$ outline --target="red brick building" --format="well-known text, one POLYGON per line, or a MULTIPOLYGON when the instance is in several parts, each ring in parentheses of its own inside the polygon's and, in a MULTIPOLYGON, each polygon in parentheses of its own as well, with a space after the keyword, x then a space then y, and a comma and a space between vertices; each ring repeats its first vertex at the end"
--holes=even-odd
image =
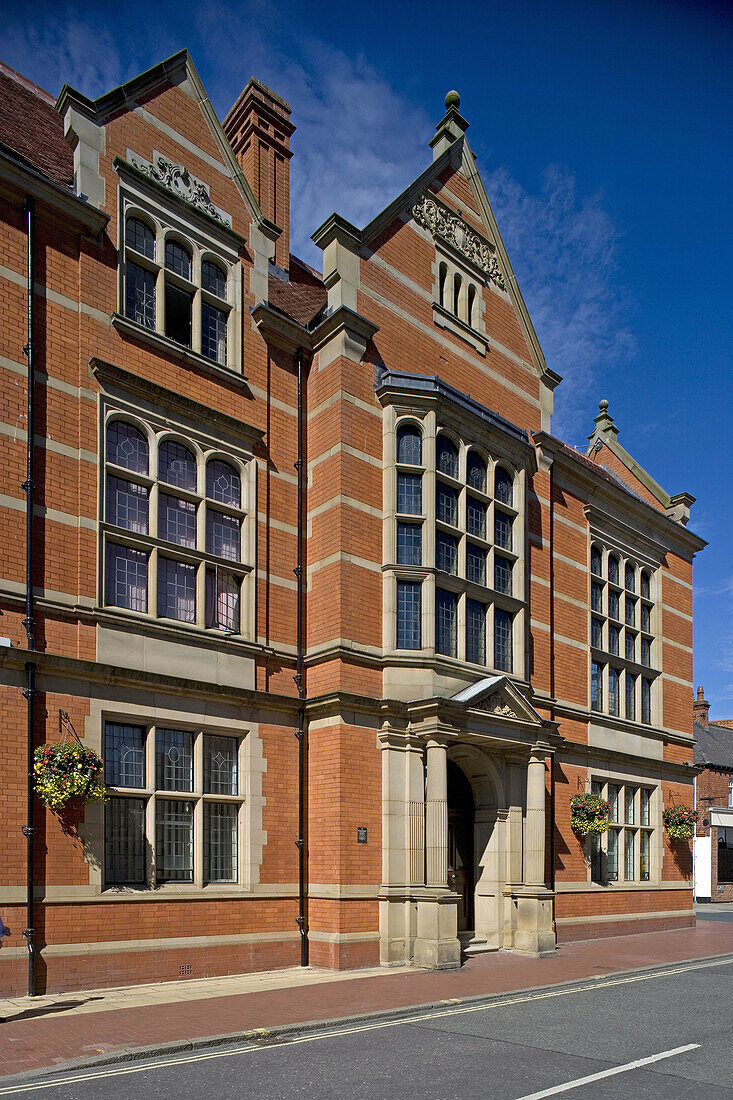
POLYGON ((695 781, 695 802, 699 817, 694 845, 695 896, 698 901, 733 902, 733 719, 710 721, 709 716, 709 704, 702 687, 698 687, 697 696, 693 703, 695 744, 694 749, 694 762, 699 771, 695 781))
POLYGON ((546 365, 468 144, 456 93, 449 93, 425 171, 365 228, 333 215, 312 236, 323 252, 322 275, 289 253, 290 107, 254 79, 220 123, 185 51, 93 101, 65 86, 56 101, 8 69, 0 71, 1 376, 3 457, 0 685, 3 702, 0 915, 9 931, 0 950, 2 990, 25 990, 31 940, 38 991, 282 967, 304 961, 336 968, 409 961, 428 967, 457 966, 462 950, 544 953, 566 940, 692 924, 691 859, 669 849, 661 825, 664 804, 692 801, 692 557, 705 544, 686 528, 693 497, 667 494, 628 454, 603 401, 584 456, 550 434, 553 393, 561 378, 546 365), (26 807, 29 729, 32 746, 76 736, 104 757, 108 799, 53 814, 35 797, 26 807), (587 789, 610 798, 613 825, 594 847, 570 831, 570 798, 587 789))

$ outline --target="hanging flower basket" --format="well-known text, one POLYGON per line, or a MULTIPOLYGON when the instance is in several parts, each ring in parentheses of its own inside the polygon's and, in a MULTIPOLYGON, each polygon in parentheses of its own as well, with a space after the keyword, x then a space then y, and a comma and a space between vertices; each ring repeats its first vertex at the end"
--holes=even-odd
POLYGON ((71 799, 78 799, 84 802, 100 801, 105 795, 102 760, 96 752, 79 743, 61 744, 46 744, 36 749, 34 755, 35 788, 40 799, 53 810, 62 810, 71 799))
POLYGON ((694 836, 695 828, 699 818, 698 811, 686 806, 673 805, 664 810, 662 817, 664 826, 670 838, 674 840, 689 840, 694 836))
POLYGON ((599 834, 605 832, 609 826, 608 818, 611 808, 609 802, 599 795, 587 793, 573 796, 570 801, 571 815, 571 826, 574 832, 584 836, 591 833, 599 834))

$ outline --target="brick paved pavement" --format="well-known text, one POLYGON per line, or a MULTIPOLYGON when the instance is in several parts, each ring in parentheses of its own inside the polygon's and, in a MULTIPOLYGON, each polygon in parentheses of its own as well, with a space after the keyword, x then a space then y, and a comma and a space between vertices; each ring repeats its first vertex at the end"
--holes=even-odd
POLYGON ((459 971, 437 972, 415 970, 355 972, 330 980, 321 973, 301 983, 297 972, 292 972, 292 985, 283 985, 283 977, 273 980, 272 987, 240 994, 235 979, 230 979, 228 995, 221 995, 221 981, 211 983, 212 996, 203 996, 200 986, 194 1000, 176 983, 181 999, 121 1008, 131 992, 120 992, 120 1006, 110 1010, 108 990, 105 994, 105 1011, 94 1011, 93 993, 75 995, 50 1008, 45 1003, 40 1006, 41 1015, 30 1016, 35 1002, 15 1003, 21 1014, 0 1024, 0 1074, 5 1075, 58 1066, 124 1050, 191 1041, 250 1030, 354 1016, 451 999, 494 995, 637 968, 733 953, 733 924, 701 922, 694 928, 564 945, 551 958, 533 959, 500 952, 470 959, 459 971))

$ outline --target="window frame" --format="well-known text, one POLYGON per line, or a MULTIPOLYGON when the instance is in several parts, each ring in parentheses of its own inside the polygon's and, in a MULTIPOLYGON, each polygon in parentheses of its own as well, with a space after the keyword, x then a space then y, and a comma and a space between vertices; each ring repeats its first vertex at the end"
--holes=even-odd
POLYGON ((590 791, 608 800, 611 807, 609 830, 601 834, 592 834, 590 841, 589 881, 603 888, 610 885, 648 887, 660 880, 661 868, 656 847, 660 836, 659 785, 625 776, 603 776, 594 774, 589 782, 590 791), (616 869, 615 874, 609 871, 608 860, 609 852, 615 843, 616 869), (633 844, 633 874, 628 876, 627 853, 633 844), (642 834, 646 836, 647 874, 643 874, 643 853, 642 834), (644 819, 642 791, 647 794, 647 824, 644 819))

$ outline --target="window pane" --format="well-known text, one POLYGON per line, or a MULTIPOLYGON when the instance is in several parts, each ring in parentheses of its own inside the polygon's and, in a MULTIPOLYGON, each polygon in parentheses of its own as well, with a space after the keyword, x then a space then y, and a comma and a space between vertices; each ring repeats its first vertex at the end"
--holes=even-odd
POLYGON ((593 611, 603 612, 603 592, 602 585, 596 582, 592 582, 591 587, 591 607, 593 611))
POLYGON ((106 435, 106 457, 107 461, 136 473, 147 475, 149 467, 149 449, 147 440, 143 433, 134 426, 123 421, 114 420, 108 425, 106 435))
POLYGON ((512 521, 510 517, 499 511, 495 511, 495 543, 503 549, 512 550, 512 521))
POLYGON ((625 656, 627 660, 634 661, 636 658, 636 634, 627 630, 625 636, 625 656))
POLYGON ((511 673, 513 662, 512 627, 512 618, 509 613, 496 607, 494 613, 494 667, 503 671, 511 673))
POLYGON ((495 475, 495 499, 503 503, 512 507, 513 499, 512 482, 508 474, 501 468, 497 468, 495 475))
POLYGON ((436 465, 438 471, 454 478, 458 479, 458 470, 459 466, 457 450, 451 441, 444 435, 439 435, 437 441, 437 448, 436 465))
POLYGON ((106 602, 111 605, 141 612, 147 612, 147 553, 112 543, 106 543, 106 602))
POLYGON ((421 492, 422 480, 421 475, 399 474, 397 480, 397 513, 412 515, 420 515, 422 511, 422 496, 421 492))
POLYGON ((417 524, 397 523, 397 564, 421 566, 422 562, 422 526, 417 524))
POLYGON ((421 442, 421 434, 415 427, 404 427, 399 430, 397 436, 397 462, 414 465, 421 465, 422 461, 421 442))
POLYGON ((651 644, 649 640, 645 638, 642 638, 641 643, 641 663, 648 667, 651 663, 651 644))
POLYGON ((241 561, 241 521, 237 518, 226 515, 211 508, 207 508, 206 521, 206 548, 208 553, 220 556, 232 561, 241 561))
POLYGON ((617 823, 620 819, 619 815, 620 795, 620 788, 618 784, 609 784, 608 789, 608 800, 611 808, 610 813, 610 820, 617 823))
POLYGON ((234 882, 237 878, 237 819, 238 809, 235 805, 211 803, 205 803, 204 810, 204 877, 206 882, 234 882))
POLYGON ((155 260, 155 235, 148 225, 139 219, 129 216, 126 220, 125 233, 125 244, 151 260, 155 260))
POLYGON ((640 584, 640 588, 641 596, 647 599, 650 597, 650 579, 647 573, 643 572, 641 575, 640 584))
POLYGON ((603 702, 602 680, 603 674, 603 666, 593 661, 591 667, 591 709, 598 711, 602 710, 603 702))
POLYGON ((618 593, 609 590, 608 597, 608 613, 610 617, 618 621, 620 619, 619 604, 619 598, 618 593))
POLYGON ((642 604, 640 621, 641 629, 647 632, 650 632, 650 617, 651 609, 647 606, 642 604))
POLYGON ((609 714, 618 716, 619 712, 619 672, 613 667, 609 667, 608 676, 609 714))
POLYGON ((486 582, 486 552, 471 544, 467 544, 466 572, 467 580, 480 585, 485 586, 486 582))
POLYGON ((650 881, 650 834, 647 832, 641 832, 639 836, 640 844, 640 877, 641 881, 650 881))
POLYGON ((240 632, 241 580, 233 574, 222 569, 217 568, 206 570, 206 627, 220 629, 235 633, 240 632))
POLYGON ((145 779, 144 728, 132 725, 105 722, 105 783, 111 786, 134 788, 145 788, 145 779))
POLYGON ((482 538, 486 539, 486 506, 468 495, 466 503, 466 529, 468 533, 476 537, 482 538))
POLYGON ((174 272, 184 278, 190 280, 191 276, 191 256, 187 249, 176 241, 168 240, 165 245, 165 267, 169 270, 174 272))
POLYGON ((436 652, 455 657, 457 653, 457 603, 455 595, 437 587, 435 596, 436 602, 436 652))
POLYGON ((651 724, 651 681, 642 677, 641 686, 641 721, 645 724, 651 724))
POLYGON ((152 273, 140 267, 133 262, 128 261, 125 266, 125 313, 128 318, 150 329, 156 329, 155 277, 152 273))
POLYGON ((166 337, 188 347, 191 346, 192 312, 193 295, 189 292, 178 287, 167 281, 165 285, 165 333, 166 337))
POLYGON ((148 501, 149 491, 147 487, 115 477, 109 473, 107 477, 106 516, 108 522, 135 532, 148 534, 148 501))
POLYGON ((156 774, 156 786, 158 790, 191 792, 193 788, 193 733, 186 731, 157 728, 155 738, 156 774))
POLYGON ((618 872, 619 874, 618 861, 619 831, 612 829, 608 831, 607 866, 607 878, 612 881, 618 880, 618 872))
POLYGON ((207 496, 213 500, 237 508, 241 507, 241 479, 236 469, 228 463, 221 460, 212 460, 207 465, 207 496))
POLYGON ((469 452, 467 463, 467 484, 472 488, 485 493, 486 489, 487 476, 486 465, 479 455, 474 452, 469 452))
POLYGON ((602 556, 598 548, 594 546, 591 549, 590 563, 591 573, 597 576, 602 576, 602 556))
POLYGON ((628 786, 624 790, 624 820, 626 824, 635 824, 635 800, 637 788, 628 786))
POLYGON ((458 543, 456 539, 439 531, 436 535, 436 569, 453 574, 457 574, 458 550, 458 543))
POLYGON ((195 566, 158 556, 158 615, 186 622, 195 622, 195 566))
POLYGON ((617 656, 619 652, 619 628, 609 624, 608 631, 609 647, 609 652, 617 656))
POLYGON ((636 684, 636 677, 626 672, 625 679, 625 701, 626 699, 625 711, 627 719, 635 720, 636 714, 635 706, 636 684))
POLYGON ((630 591, 635 591, 635 570, 633 566, 628 563, 625 568, 625 588, 630 591))
POLYGON ((420 583, 404 582, 397 582, 397 649, 421 649, 421 587, 420 583))
POLYGON ((625 614, 625 621, 627 625, 635 625, 636 613, 636 601, 628 596, 625 596, 624 600, 625 614))
POLYGON ((651 791, 647 788, 640 788, 640 822, 642 826, 650 826, 650 801, 651 791))
POLYGON ((166 440, 159 447, 159 478, 167 484, 195 492, 197 487, 197 469, 195 456, 185 445, 173 440, 166 440))
POLYGON ((203 261, 201 268, 202 288, 220 298, 225 299, 227 295, 226 290, 227 278, 225 273, 219 265, 209 261, 203 261))
POLYGON ((494 561, 495 567, 495 581, 494 586, 496 590, 502 593, 511 595, 512 589, 512 563, 508 560, 496 554, 494 561))
POLYGON ((158 799, 156 806, 156 876, 157 882, 193 882, 193 802, 162 799, 158 799))
POLYGON ((196 548, 196 503, 160 492, 158 499, 158 537, 182 546, 196 548))
POLYGON ((603 648, 602 641, 602 621, 594 618, 591 621, 591 646, 598 649, 603 648))
POLYGON ((227 312, 213 306, 206 302, 202 302, 202 311, 201 322, 202 326, 201 339, 202 344, 201 349, 203 355, 212 360, 222 365, 226 365, 227 359, 227 327, 228 317, 227 312))
POLYGON ((105 880, 108 885, 143 885, 145 881, 145 813, 146 803, 144 799, 113 798, 107 801, 104 808, 105 824, 105 880))
POLYGON ((457 493, 452 489, 446 486, 438 484, 436 494, 436 515, 438 520, 455 527, 458 521, 458 502, 457 493))
POLYGON ((238 742, 236 738, 223 736, 204 735, 204 792, 213 794, 238 795, 237 780, 237 760, 238 742))
POLYGON ((602 854, 601 839, 598 834, 591 834, 591 877, 594 882, 602 882, 602 854))
POLYGON ((485 665, 486 649, 485 643, 486 631, 486 606, 480 602, 470 599, 466 599, 466 660, 475 663, 485 665))
POLYGON ((619 561, 615 556, 611 555, 608 560, 608 578, 611 583, 615 584, 619 584, 619 561))
POLYGON ((627 881, 633 881, 635 877, 635 833, 630 830, 626 830, 624 834, 624 876, 627 881))

